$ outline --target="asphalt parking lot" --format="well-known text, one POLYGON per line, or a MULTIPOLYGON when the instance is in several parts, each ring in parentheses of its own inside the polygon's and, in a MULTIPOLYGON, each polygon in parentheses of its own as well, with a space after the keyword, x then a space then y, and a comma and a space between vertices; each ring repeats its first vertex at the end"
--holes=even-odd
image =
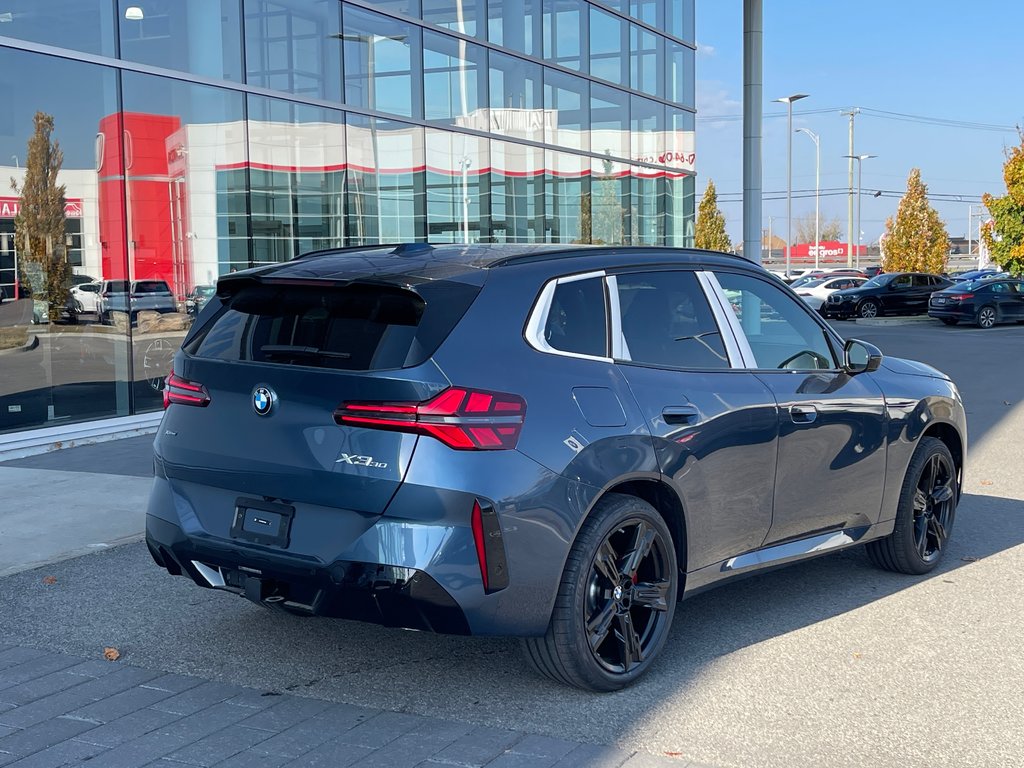
MULTIPOLYGON (((0 641, 92 657, 105 646, 116 646, 129 664, 310 697, 671 755, 722 766, 1020 766, 1024 736, 1024 598, 1019 575, 1024 569, 1024 479, 1020 471, 1024 440, 1024 326, 987 330, 924 324, 869 328, 841 321, 839 333, 873 342, 889 354, 920 359, 950 373, 961 387, 970 421, 971 454, 954 537, 941 568, 924 578, 875 571, 860 548, 736 583, 696 597, 682 605, 660 662, 636 687, 613 695, 593 695, 558 687, 525 671, 513 640, 443 637, 333 620, 303 619, 270 613, 233 596, 199 589, 183 579, 169 577, 153 565, 142 544, 133 543, 0 579, 0 641)), ((54 454, 7 464, 55 469, 63 458, 54 454)), ((117 466, 126 470, 147 459, 142 448, 117 466)))

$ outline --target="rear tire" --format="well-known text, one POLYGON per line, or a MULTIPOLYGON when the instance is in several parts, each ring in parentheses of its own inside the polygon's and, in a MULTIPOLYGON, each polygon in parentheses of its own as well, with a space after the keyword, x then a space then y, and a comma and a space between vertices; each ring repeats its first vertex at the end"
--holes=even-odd
POLYGON ((883 569, 906 574, 919 575, 927 573, 936 567, 952 532, 959 492, 956 466, 948 447, 938 438, 924 437, 920 442, 908 466, 898 503, 894 531, 886 537, 866 544, 867 553, 874 564, 883 569))
POLYGON ((978 312, 976 321, 978 326, 983 329, 990 329, 995 325, 997 320, 996 311, 994 307, 990 305, 985 305, 978 310, 978 312))
POLYGON ((522 640, 527 661, 542 675, 561 683, 597 692, 615 691, 628 686, 647 671, 667 640, 676 604, 679 580, 674 542, 664 519, 651 505, 633 496, 610 494, 600 500, 580 530, 567 560, 546 635, 522 640))

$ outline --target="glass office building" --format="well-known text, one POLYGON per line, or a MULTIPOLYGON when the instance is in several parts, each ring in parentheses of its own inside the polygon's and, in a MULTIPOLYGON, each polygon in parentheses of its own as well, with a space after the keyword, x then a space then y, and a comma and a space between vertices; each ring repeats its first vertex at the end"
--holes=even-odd
POLYGON ((159 410, 163 375, 193 316, 193 294, 207 292, 220 275, 322 248, 387 242, 537 242, 691 245, 694 213, 694 0, 86 0, 5 0, 0 6, 0 290, 0 433, 159 410), (161 305, 145 304, 145 292, 169 293, 161 305))

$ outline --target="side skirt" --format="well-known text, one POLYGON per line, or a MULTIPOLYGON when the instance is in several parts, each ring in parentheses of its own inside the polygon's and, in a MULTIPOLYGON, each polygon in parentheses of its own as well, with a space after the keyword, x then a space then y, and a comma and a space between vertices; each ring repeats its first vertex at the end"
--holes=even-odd
POLYGON ((725 582, 764 572, 790 564, 818 557, 886 536, 893 531, 895 520, 891 519, 871 525, 835 530, 757 549, 702 568, 686 574, 684 599, 725 582))

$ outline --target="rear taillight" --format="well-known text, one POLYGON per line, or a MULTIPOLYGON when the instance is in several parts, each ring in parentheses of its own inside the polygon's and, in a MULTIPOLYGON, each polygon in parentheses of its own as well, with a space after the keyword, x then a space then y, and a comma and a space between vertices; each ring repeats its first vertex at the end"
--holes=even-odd
POLYGON ((963 293, 961 294, 947 294, 946 298, 951 301, 963 301, 974 297, 974 293, 963 293))
POLYGON ((452 448, 460 450, 494 450, 515 448, 524 422, 526 401, 516 395, 452 387, 441 392, 429 400, 420 403, 368 402, 347 402, 338 407, 333 415, 337 424, 348 426, 357 426, 427 435, 435 438, 452 448))
POLYGON ((165 381, 165 386, 163 392, 163 405, 165 409, 171 404, 176 404, 205 407, 210 403, 211 398, 205 387, 201 384, 187 380, 178 376, 172 371, 165 381))

